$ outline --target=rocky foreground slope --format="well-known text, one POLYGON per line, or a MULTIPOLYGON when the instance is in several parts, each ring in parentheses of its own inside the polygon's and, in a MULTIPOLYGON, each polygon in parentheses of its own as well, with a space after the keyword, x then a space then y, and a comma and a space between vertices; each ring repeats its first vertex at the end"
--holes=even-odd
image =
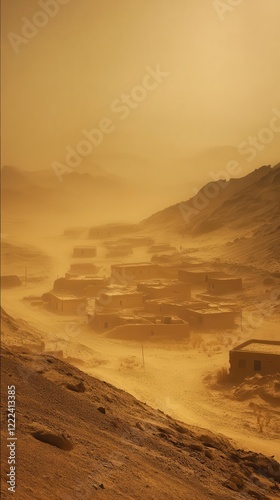
POLYGON ((106 383, 85 374, 72 366, 49 355, 17 353, 11 348, 3 347, 2 356, 2 498, 10 498, 6 482, 8 469, 7 458, 7 386, 14 385, 16 389, 16 491, 13 497, 22 500, 34 500, 57 499, 62 500, 89 499, 163 500, 248 499, 253 498, 261 500, 280 498, 280 465, 271 457, 235 449, 228 440, 203 429, 187 426, 141 403, 128 394, 106 383))

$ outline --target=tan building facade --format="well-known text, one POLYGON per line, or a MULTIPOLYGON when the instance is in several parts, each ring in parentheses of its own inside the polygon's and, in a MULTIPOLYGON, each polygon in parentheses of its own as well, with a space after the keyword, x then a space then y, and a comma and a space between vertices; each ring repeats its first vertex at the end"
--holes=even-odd
POLYGON ((75 294, 76 295, 81 295, 91 297, 97 296, 99 292, 105 288, 108 284, 108 279, 101 277, 71 276, 63 278, 59 278, 55 280, 53 289, 56 291, 75 294))
POLYGON ((61 315, 75 315, 80 316, 85 315, 86 309, 86 298, 84 297, 78 298, 72 295, 66 295, 58 294, 51 292, 48 295, 48 307, 51 311, 61 315))
POLYGON ((181 341, 189 338, 189 325, 184 322, 179 323, 169 324, 166 323, 146 324, 121 325, 115 328, 108 334, 111 338, 117 338, 126 340, 145 341, 156 341, 160 340, 171 341, 181 341))
POLYGON ((128 309, 141 308, 143 304, 143 294, 139 292, 135 291, 123 290, 116 290, 104 290, 95 301, 96 309, 98 311, 109 310, 128 309))
POLYGON ((159 298, 163 298, 180 299, 187 300, 191 298, 191 288, 190 284, 177 281, 178 280, 152 280, 150 281, 139 282, 137 285, 137 289, 144 294, 143 295, 146 300, 159 298))
POLYGON ((280 374, 280 341, 257 340, 253 339, 245 342, 237 346, 229 352, 230 370, 230 375, 233 380, 242 380, 247 377, 252 377, 257 374, 264 375, 268 375, 278 373, 280 374))
POLYGON ((75 258, 92 258, 96 257, 97 254, 96 247, 92 246, 77 246, 73 248, 73 252, 72 257, 75 258))
POLYGON ((242 290, 242 278, 222 277, 209 277, 207 284, 208 291, 211 293, 221 295, 229 293, 234 293, 242 290))
POLYGON ((134 281, 138 281, 151 279, 159 277, 159 272, 158 265, 156 264, 144 262, 144 263, 119 264, 111 265, 111 273, 112 279, 114 279, 116 283, 129 283, 134 281))
POLYGON ((108 224, 97 226, 91 227, 89 231, 89 239, 101 239, 112 238, 125 234, 134 232, 137 228, 136 226, 132 224, 127 224, 118 223, 114 224, 108 224))
POLYGON ((219 277, 221 277, 225 275, 223 272, 199 269, 179 269, 178 272, 178 280, 189 283, 193 285, 200 286, 204 285, 208 282, 210 278, 219 277))

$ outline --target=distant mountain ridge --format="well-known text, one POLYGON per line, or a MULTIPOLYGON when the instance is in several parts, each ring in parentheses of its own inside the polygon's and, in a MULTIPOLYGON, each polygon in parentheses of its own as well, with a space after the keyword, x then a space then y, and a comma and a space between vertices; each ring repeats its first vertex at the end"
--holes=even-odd
MULTIPOLYGON (((223 180, 213 181, 207 184, 193 197, 188 200, 169 207, 152 215, 140 223, 142 228, 155 227, 182 233, 196 235, 220 229, 227 223, 242 226, 242 214, 248 218, 251 213, 253 219, 267 211, 277 215, 280 204, 280 187, 279 183, 280 169, 280 164, 273 167, 264 166, 241 178, 233 178, 228 181, 223 180)), ((245 227, 248 221, 243 221, 245 227)))
POLYGON ((65 172, 63 176, 58 178, 53 169, 37 171, 28 171, 12 166, 3 166, 1 170, 2 190, 2 207, 6 217, 20 212, 24 215, 39 211, 46 214, 56 212, 72 213, 76 210, 90 212, 99 208, 99 210, 104 209, 109 198, 115 203, 128 189, 133 190, 124 179, 103 169, 96 165, 86 164, 76 168, 69 172, 65 172))

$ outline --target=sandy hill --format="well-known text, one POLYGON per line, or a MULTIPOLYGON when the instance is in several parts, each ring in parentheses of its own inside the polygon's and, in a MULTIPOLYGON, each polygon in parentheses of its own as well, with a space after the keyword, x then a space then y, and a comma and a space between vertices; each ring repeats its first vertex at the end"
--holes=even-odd
MULTIPOLYGON (((137 500, 147 499, 162 500, 248 499, 252 498, 263 500, 280 498, 280 465, 273 459, 262 455, 235 449, 224 437, 199 428, 187 426, 140 402, 128 394, 106 383, 87 375, 70 365, 46 354, 18 353, 11 347, 2 347, 2 404, 6 407, 6 387, 13 384, 16 388, 16 422, 17 492, 14 497, 23 500, 42 500, 51 498, 63 500, 99 498, 137 500)), ((2 412, 2 498, 8 498, 6 476, 8 470, 7 459, 7 411, 2 412)), ((8 332, 23 328, 22 324, 3 313, 2 321, 8 332)), ((37 338, 30 331, 32 340, 37 338)))
POLYGON ((25 269, 26 267, 29 275, 28 278, 32 279, 33 274, 38 277, 45 276, 50 271, 51 263, 51 259, 39 249, 30 245, 18 245, 12 244, 6 241, 1 241, 1 275, 15 274, 16 273, 23 277, 25 273, 25 269))
POLYGON ((273 167, 264 166, 241 178, 233 178, 228 181, 223 180, 209 183, 202 188, 195 197, 167 208, 153 215, 139 224, 142 229, 168 231, 181 236, 194 239, 207 236, 211 244, 219 245, 219 239, 231 246, 225 248, 225 253, 231 257, 242 257, 244 261, 251 258, 252 251, 255 251, 255 262, 261 264, 270 261, 272 270, 278 269, 280 257, 280 248, 279 244, 280 232, 280 164, 273 167))
POLYGON ((266 199, 265 193, 273 187, 272 201, 275 205, 279 204, 279 197, 275 196, 275 193, 279 193, 279 180, 280 164, 273 168, 269 166, 264 166, 241 178, 233 178, 228 181, 222 180, 208 183, 193 197, 188 200, 183 201, 154 214, 140 223, 143 228, 155 226, 164 229, 170 229, 191 234, 196 234, 214 230, 220 227, 227 227, 228 220, 231 222, 238 218, 244 209, 244 202, 246 207, 248 202, 250 203, 249 212, 247 208, 244 215, 249 217, 252 210, 253 212, 258 204, 260 210, 264 208, 263 203, 266 199), (273 185, 276 179, 277 185, 273 185), (225 220, 221 215, 226 216, 225 220))

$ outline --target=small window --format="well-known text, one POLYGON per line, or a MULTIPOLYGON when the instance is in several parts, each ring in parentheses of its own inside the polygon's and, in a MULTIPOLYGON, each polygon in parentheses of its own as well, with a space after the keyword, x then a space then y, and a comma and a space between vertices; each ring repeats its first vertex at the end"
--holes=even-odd
POLYGON ((246 360, 244 359, 239 359, 238 366, 240 368, 246 368, 246 360))
POLYGON ((105 322, 104 324, 104 328, 107 329, 108 327, 108 322, 105 322))
POLYGON ((254 360, 254 371, 261 371, 261 361, 259 360, 254 360))

